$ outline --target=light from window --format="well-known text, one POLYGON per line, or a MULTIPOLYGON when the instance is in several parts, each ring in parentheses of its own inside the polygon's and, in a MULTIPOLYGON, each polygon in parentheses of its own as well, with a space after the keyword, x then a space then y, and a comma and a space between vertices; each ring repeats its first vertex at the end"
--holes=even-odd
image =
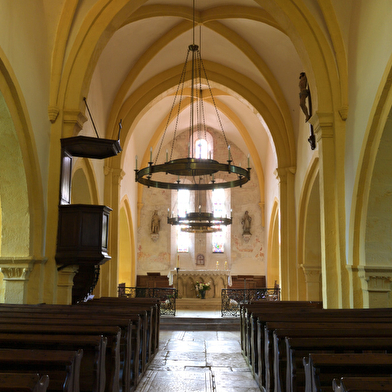
MULTIPOLYGON (((217 189, 212 191, 212 199, 213 211, 214 217, 225 217, 226 213, 225 200, 225 189, 217 189)), ((222 231, 213 233, 212 236, 212 247, 213 253, 224 253, 224 241, 226 234, 226 227, 222 225, 222 231)))
POLYGON ((196 141, 195 147, 196 151, 195 150, 195 155, 197 159, 207 159, 208 157, 207 145, 207 141, 204 139, 200 139, 196 141))

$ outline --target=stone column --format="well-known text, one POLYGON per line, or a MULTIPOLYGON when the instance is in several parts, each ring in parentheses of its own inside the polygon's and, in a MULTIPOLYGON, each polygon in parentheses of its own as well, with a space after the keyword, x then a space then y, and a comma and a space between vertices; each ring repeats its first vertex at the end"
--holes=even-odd
POLYGON ((301 267, 304 270, 306 289, 306 301, 320 301, 320 280, 321 268, 316 266, 311 266, 302 264, 301 267))
POLYGON ((14 258, 0 257, 0 271, 3 275, 4 297, 4 303, 19 304, 25 304, 27 296, 27 284, 31 271, 33 270, 34 262, 33 258, 14 258))
POLYGON ((281 300, 297 300, 298 275, 296 257, 296 235, 295 212, 294 189, 294 183, 295 167, 289 168, 280 168, 276 169, 277 178, 279 182, 280 207, 280 233, 281 237, 280 252, 280 268, 281 290, 281 300))
POLYGON ((337 192, 336 160, 333 115, 330 113, 321 113, 317 112, 312 117, 311 121, 314 126, 319 152, 320 210, 321 242, 322 280, 323 307, 327 308, 342 308, 342 291, 340 262, 339 239, 338 209, 337 192))
POLYGON ((75 276, 78 271, 79 267, 78 265, 72 265, 58 271, 57 292, 57 304, 63 304, 67 305, 72 304, 72 296, 73 280, 75 276))
POLYGON ((101 266, 101 272, 100 276, 101 282, 100 288, 101 292, 101 296, 117 296, 118 272, 119 235, 118 234, 119 227, 120 193, 121 181, 125 174, 121 168, 113 167, 119 165, 120 161, 118 157, 116 157, 109 160, 109 165, 105 165, 105 183, 104 204, 112 209, 109 220, 109 233, 108 252, 112 259, 101 266))
POLYGON ((361 280, 363 292, 363 307, 368 308, 388 308, 392 306, 391 290, 392 274, 392 268, 385 266, 377 266, 358 266, 358 274, 361 280))

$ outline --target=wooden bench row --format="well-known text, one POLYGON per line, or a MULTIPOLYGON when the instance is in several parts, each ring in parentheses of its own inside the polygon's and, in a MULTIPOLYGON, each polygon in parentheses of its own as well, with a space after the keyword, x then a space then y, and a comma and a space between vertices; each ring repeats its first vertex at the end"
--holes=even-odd
MULTIPOLYGON (((159 300, 152 299, 103 298, 78 305, 14 305, 4 304, 0 305, 0 362, 2 353, 18 359, 20 350, 29 350, 40 356, 44 350, 47 358, 54 357, 56 352, 73 352, 76 357, 72 365, 62 371, 48 367, 37 369, 36 373, 49 375, 48 391, 57 390, 75 392, 84 391, 103 392, 107 391, 114 392, 120 391, 129 392, 134 390, 158 349, 159 339, 159 300), (64 384, 59 386, 62 379, 64 384)), ((8 379, 1 374, 12 373, 11 362, 6 366, 0 365, 0 380, 8 379)), ((15 367, 19 370, 27 368, 34 371, 31 360, 15 367)))
MULTIPOLYGON (((314 375, 320 373, 327 374, 328 365, 323 371, 308 370, 308 376, 305 371, 304 362, 309 369, 320 369, 309 358, 310 353, 328 353, 327 355, 359 353, 365 355, 371 351, 373 358, 379 353, 383 354, 392 352, 391 340, 392 336, 392 311, 364 309, 358 310, 324 310, 314 304, 286 302, 276 303, 243 305, 241 309, 241 338, 242 352, 248 363, 256 380, 267 392, 294 391, 300 390, 313 391, 319 391, 321 384, 324 388, 326 379, 329 383, 329 390, 332 390, 332 372, 322 379, 317 379, 314 375)), ((334 386, 341 388, 341 382, 336 378, 334 386)), ((334 374, 339 378, 345 374, 334 374)))

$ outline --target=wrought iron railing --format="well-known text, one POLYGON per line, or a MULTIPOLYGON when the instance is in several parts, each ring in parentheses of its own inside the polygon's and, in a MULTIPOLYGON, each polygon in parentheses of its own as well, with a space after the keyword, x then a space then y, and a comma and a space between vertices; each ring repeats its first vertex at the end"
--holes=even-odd
POLYGON ((280 288, 270 288, 248 289, 229 289, 222 289, 221 296, 221 313, 222 317, 228 316, 233 317, 240 317, 240 304, 247 304, 253 301, 259 300, 274 301, 280 301, 280 288))
POLYGON ((160 305, 160 315, 170 315, 175 316, 176 310, 176 306, 177 290, 173 288, 152 288, 130 287, 126 287, 122 285, 119 285, 118 290, 118 297, 139 298, 159 298, 161 302, 160 305))

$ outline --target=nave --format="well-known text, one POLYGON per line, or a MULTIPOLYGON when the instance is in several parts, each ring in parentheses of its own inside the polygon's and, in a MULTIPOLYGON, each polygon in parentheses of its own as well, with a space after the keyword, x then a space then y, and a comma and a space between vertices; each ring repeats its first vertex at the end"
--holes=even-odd
MULTIPOLYGON (((180 322, 186 320, 194 320, 194 324, 198 330, 192 330, 192 322, 183 330, 172 330, 177 327, 166 330, 164 322, 161 318, 161 325, 159 350, 147 370, 135 392, 158 392, 162 391, 171 392, 183 391, 190 392, 243 392, 247 391, 252 392, 260 390, 241 352, 240 332, 238 323, 232 323, 233 327, 224 327, 225 331, 200 330, 203 328, 197 326, 196 322, 201 319, 213 319, 217 320, 220 316, 220 311, 190 310, 178 310, 175 317, 180 328, 180 322)), ((205 329, 211 329, 206 322, 205 329)))

